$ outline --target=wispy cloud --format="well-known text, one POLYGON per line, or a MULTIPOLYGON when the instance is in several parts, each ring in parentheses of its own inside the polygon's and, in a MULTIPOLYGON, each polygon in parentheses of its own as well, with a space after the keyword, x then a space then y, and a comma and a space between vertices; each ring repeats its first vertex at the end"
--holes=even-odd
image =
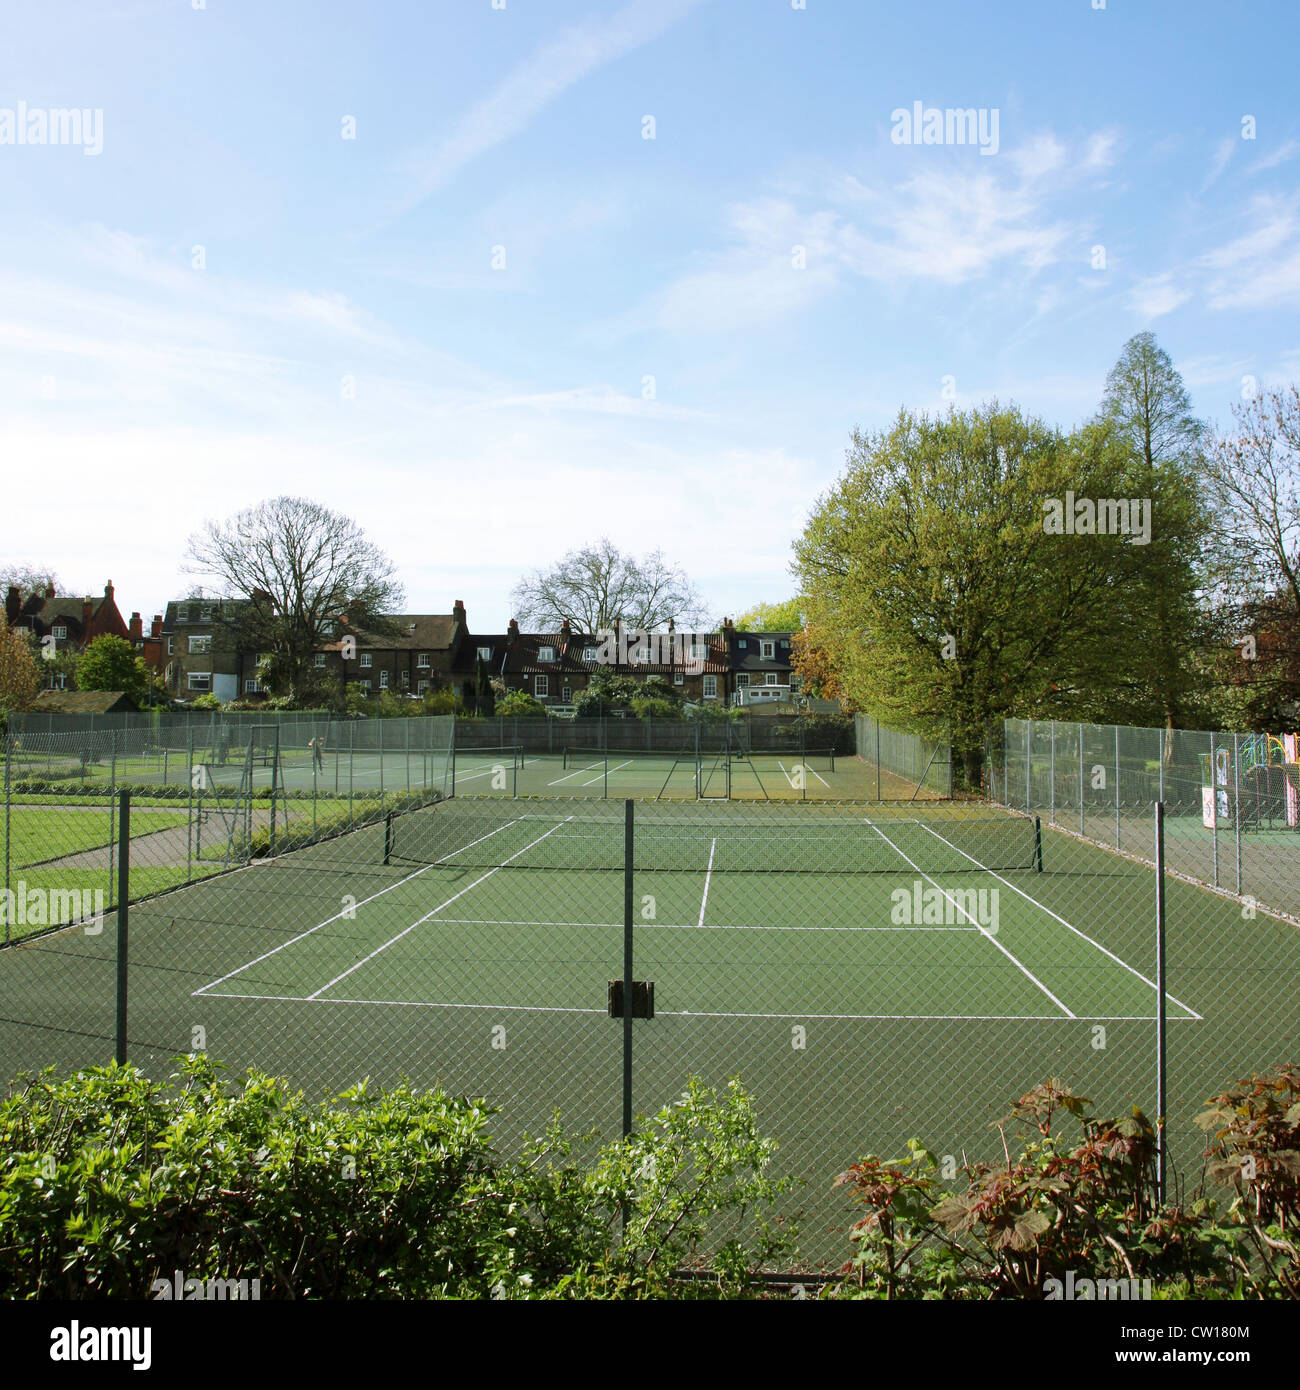
POLYGON ((1294 197, 1284 199, 1265 195, 1251 200, 1244 215, 1252 225, 1244 234, 1201 257, 1199 264, 1210 272, 1207 303, 1214 309, 1273 307, 1300 302, 1300 200, 1294 197))
POLYGON ((1300 140, 1288 140, 1276 149, 1252 163, 1247 172, 1252 175, 1275 168, 1297 156, 1300 152, 1300 140))
POLYGON ((451 128, 426 147, 402 160, 402 170, 412 179, 398 210, 404 211, 424 200, 453 179, 462 168, 489 150, 523 131, 541 111, 590 73, 659 37, 697 6, 701 0, 634 0, 608 19, 587 21, 567 29, 530 55, 451 128))
POLYGON ((1201 187, 1202 193, 1215 183, 1222 174, 1233 157, 1240 142, 1238 137, 1225 137, 1216 144, 1212 157, 1209 171, 1201 187))
POLYGON ((1190 292, 1175 285, 1170 274, 1144 278, 1129 290, 1128 301, 1131 308, 1146 320, 1163 316, 1175 310, 1191 298, 1190 292))

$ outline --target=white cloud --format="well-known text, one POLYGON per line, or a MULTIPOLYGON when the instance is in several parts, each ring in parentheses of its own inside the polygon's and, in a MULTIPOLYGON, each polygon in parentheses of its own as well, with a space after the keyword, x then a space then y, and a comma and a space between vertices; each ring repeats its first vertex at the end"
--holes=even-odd
POLYGON ((1249 168, 1248 173, 1253 174, 1277 167, 1300 154, 1300 141, 1294 140, 1288 140, 1272 152, 1255 161, 1249 168))
POLYGON ((1130 307, 1143 318, 1152 319, 1168 314, 1191 298, 1190 292, 1176 287, 1168 274, 1143 279, 1130 290, 1127 297, 1130 307))
POLYGON ((1025 179, 1038 178, 1062 166, 1065 159, 1066 149, 1050 132, 1039 134, 1009 154, 1009 158, 1025 179))
POLYGON ((1240 142, 1238 137, 1225 137, 1216 145, 1213 153, 1209 172, 1201 188, 1202 193, 1209 188, 1221 175, 1234 155, 1240 142))
POLYGON ((404 159, 403 168, 413 181, 401 205, 408 209, 448 183, 460 169, 490 149, 520 133, 547 106, 587 75, 658 37, 685 16, 700 0, 635 0, 606 19, 585 21, 566 30, 515 67, 484 99, 462 117, 453 128, 423 150, 404 159))
POLYGON ((1300 205, 1296 198, 1284 199, 1261 195, 1250 202, 1243 215, 1253 224, 1242 236, 1201 256, 1199 264, 1210 272, 1207 295, 1209 306, 1215 309, 1246 308, 1270 308, 1300 302, 1300 205))
POLYGON ((1093 134, 1088 140, 1082 165, 1085 170, 1093 171, 1109 167, 1114 164, 1119 137, 1116 131, 1101 131, 1093 134))

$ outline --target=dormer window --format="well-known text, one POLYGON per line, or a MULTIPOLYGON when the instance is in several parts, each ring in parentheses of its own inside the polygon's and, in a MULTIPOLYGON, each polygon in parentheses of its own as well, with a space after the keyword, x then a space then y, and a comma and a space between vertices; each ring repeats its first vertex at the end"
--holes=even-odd
POLYGON ((761 658, 765 660, 770 660, 775 658, 775 640, 763 640, 761 643, 761 658))
POLYGON ((706 643, 692 642, 690 646, 690 658, 693 660, 702 660, 707 658, 708 654, 708 648, 706 643))
POLYGON ((57 639, 66 639, 67 635, 67 629, 66 625, 56 625, 51 630, 53 637, 57 639))
POLYGON ((585 662, 594 662, 598 660, 598 648, 594 646, 584 646, 581 659, 585 662))
POLYGON ((650 648, 647 646, 641 646, 636 649, 635 656, 635 660, 639 662, 644 662, 648 663, 650 660, 650 648))
POLYGON ((480 646, 477 650, 478 658, 486 662, 490 661, 492 657, 492 646, 480 646))

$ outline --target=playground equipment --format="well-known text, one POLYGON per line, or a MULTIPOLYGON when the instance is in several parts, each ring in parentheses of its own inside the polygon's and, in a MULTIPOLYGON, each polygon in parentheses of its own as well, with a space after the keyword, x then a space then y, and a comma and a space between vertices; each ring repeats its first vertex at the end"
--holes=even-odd
POLYGON ((1211 754, 1201 754, 1203 824, 1210 829, 1237 821, 1241 829, 1300 829, 1300 735, 1259 733, 1234 742, 1237 764, 1233 767, 1233 746, 1217 746, 1211 754))

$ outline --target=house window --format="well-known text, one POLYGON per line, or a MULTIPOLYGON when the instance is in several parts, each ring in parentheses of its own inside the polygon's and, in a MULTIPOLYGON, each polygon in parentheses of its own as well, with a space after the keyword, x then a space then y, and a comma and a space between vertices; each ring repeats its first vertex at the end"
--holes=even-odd
POLYGON ((775 658, 775 641, 762 640, 761 643, 761 657, 765 660, 771 660, 775 658))
POLYGON ((717 699, 717 675, 705 675, 703 678, 703 686, 702 690, 703 698, 708 699, 717 699))
POLYGON ((747 639, 741 637, 738 641, 738 645, 740 649, 747 649, 747 639))
POLYGON ((258 693, 261 688, 257 678, 247 678, 244 682, 244 689, 245 693, 258 693))
POLYGON ((650 660, 650 649, 647 645, 636 648, 635 659, 638 662, 648 663, 650 660))
POLYGON ((492 650, 491 646, 480 646, 477 650, 478 658, 486 662, 490 661, 492 657, 492 650))
POLYGON ((553 647, 549 646, 541 646, 538 652, 538 660, 541 662, 553 662, 555 659, 555 651, 553 647))
POLYGON ((583 648, 582 659, 585 662, 594 662, 598 660, 598 648, 594 646, 587 646, 583 648))
POLYGON ((410 680, 410 673, 406 670, 402 670, 400 673, 400 683, 403 688, 409 688, 410 680))
POLYGON ((177 620, 181 622, 187 621, 188 617, 188 608, 184 605, 178 605, 177 612, 177 620))
POLYGON ((167 642, 167 653, 169 656, 174 655, 174 637, 168 637, 167 642))
POLYGON ((54 673, 53 680, 53 689, 66 690, 67 686, 66 681, 66 673, 54 673))
POLYGON ((572 690, 571 686, 566 685, 562 687, 562 702, 566 704, 571 703, 572 699, 572 690))
POLYGON ((66 625, 57 625, 52 628, 52 635, 57 639, 66 639, 67 635, 67 629, 66 625))
POLYGON ((368 652, 360 654, 360 668, 367 669, 372 667, 372 654, 368 652))
POLYGON ((736 683, 739 688, 748 687, 750 683, 750 677, 748 673, 742 673, 736 674, 736 683))
POLYGON ((389 670, 382 670, 380 673, 379 680, 380 688, 384 689, 388 688, 389 682, 389 670))
POLYGON ((427 669, 431 666, 430 654, 426 652, 422 652, 417 655, 417 667, 420 669, 427 669))
POLYGON ((422 680, 417 683, 417 693, 422 696, 423 696, 429 685, 428 680, 422 680))
POLYGON ((680 686, 684 684, 684 674, 679 671, 674 673, 674 685, 680 686))
POLYGON ((777 685, 779 682, 779 678, 778 673, 771 672, 765 674, 765 684, 771 686, 777 685))
POLYGON ((536 695, 539 699, 548 697, 549 693, 549 678, 545 675, 538 675, 536 678, 536 695))
POLYGON ((333 619, 325 620, 321 623, 321 634, 329 636, 333 635, 336 630, 336 624, 333 619))
POLYGON ((369 695, 371 690, 371 682, 368 678, 359 682, 362 690, 366 695, 369 695))
POLYGON ((692 642, 690 646, 690 659, 695 660, 699 660, 706 659, 708 654, 708 648, 706 643, 702 643, 692 642))
POLYGON ((189 651, 190 655, 210 653, 212 640, 210 635, 203 636, 190 636, 189 641, 189 651))
POLYGON ((314 665, 318 668, 323 668, 326 664, 326 657, 324 653, 317 653, 314 657, 314 665))
POLYGON ((208 691, 211 687, 211 673, 188 672, 188 688, 193 691, 208 691))

